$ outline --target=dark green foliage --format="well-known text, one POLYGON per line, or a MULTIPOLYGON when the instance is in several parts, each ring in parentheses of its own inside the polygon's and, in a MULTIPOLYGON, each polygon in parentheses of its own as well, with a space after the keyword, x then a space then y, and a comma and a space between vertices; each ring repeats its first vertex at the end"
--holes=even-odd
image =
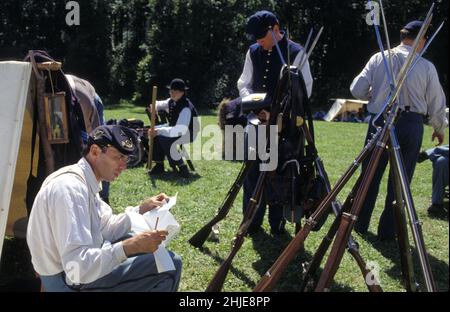
MULTIPOLYGON (((317 32, 321 26, 325 26, 325 30, 311 58, 311 65, 315 82, 312 100, 316 108, 326 106, 329 98, 351 96, 348 90, 353 77, 358 73, 372 54, 378 50, 373 29, 365 23, 366 1, 298 0, 279 1, 259 0, 246 1, 228 0, 131 0, 95 1, 80 0, 80 26, 68 26, 65 22, 67 1, 21 0, 2 0, 0 14, 0 59, 21 59, 29 49, 45 49, 55 58, 64 62, 64 70, 78 75, 91 81, 101 95, 115 100, 121 98, 132 98, 135 103, 148 104, 152 85, 159 86, 159 99, 168 95, 164 87, 176 76, 185 79, 190 87, 189 96, 198 107, 206 107, 218 102, 224 97, 237 97, 236 82, 241 72, 246 51, 251 42, 245 35, 245 19, 256 10, 265 9, 271 10, 278 14, 283 29, 288 29, 293 40, 303 44, 311 27, 317 32)), ((396 45, 399 41, 399 30, 408 20, 423 19, 430 5, 430 1, 399 1, 384 1, 391 44, 396 45)), ((435 63, 445 90, 448 89, 448 24, 438 36, 426 56, 435 63)), ((448 15, 448 1, 437 1, 434 17, 435 26, 448 15)))
POLYGON ((111 28, 109 20, 109 12, 110 8, 108 2, 97 0, 79 0, 80 12, 80 26, 68 26, 65 21, 66 15, 69 11, 65 9, 67 1, 25 0, 2 0, 0 6, 0 59, 11 59, 20 60, 24 58, 29 50, 45 50, 55 59, 63 62, 63 68, 65 72, 75 74, 92 82, 101 93, 109 91, 108 81, 106 77, 110 75, 108 68, 113 61, 110 57, 111 52, 110 41, 111 28))

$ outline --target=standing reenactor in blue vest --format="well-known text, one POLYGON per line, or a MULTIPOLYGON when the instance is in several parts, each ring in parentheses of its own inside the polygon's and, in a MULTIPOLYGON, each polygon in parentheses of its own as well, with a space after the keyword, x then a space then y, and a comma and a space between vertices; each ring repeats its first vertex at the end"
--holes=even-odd
MULTIPOLYGON (((257 43, 251 45, 246 55, 243 71, 237 83, 241 98, 254 93, 266 93, 265 102, 270 103, 275 91, 279 75, 283 64, 280 56, 275 46, 275 39, 281 51, 283 58, 286 62, 290 60, 294 66, 299 66, 300 60, 304 53, 300 53, 303 49, 300 45, 290 40, 287 36, 284 31, 280 30, 279 22, 276 16, 271 12, 263 10, 257 12, 248 18, 247 25, 247 31, 257 43)), ((279 235, 285 233, 285 222, 281 205, 274 196, 275 193, 270 185, 267 185, 259 207, 248 232, 250 235, 258 232, 262 230, 261 226, 265 212, 266 204, 269 204, 269 222, 272 235, 279 235)), ((244 181, 244 187, 243 210, 245 212, 259 176, 259 165, 256 165, 244 181)), ((301 70, 306 86, 308 97, 311 95, 313 79, 312 78, 308 61, 307 60, 301 70)), ((270 114, 265 108, 255 113, 262 125, 267 124, 270 114)), ((246 143, 246 150, 248 150, 248 140, 246 143)), ((249 123, 248 127, 255 126, 249 123)))
POLYGON ((186 96, 186 92, 188 88, 183 80, 177 78, 172 80, 168 87, 170 96, 168 99, 161 101, 156 101, 156 111, 166 111, 167 114, 168 124, 155 127, 154 132, 149 131, 149 135, 154 136, 153 160, 157 163, 149 173, 151 175, 160 174, 164 172, 164 157, 166 156, 170 165, 174 170, 178 170, 179 174, 183 177, 189 177, 189 171, 180 154, 177 149, 177 144, 184 144, 192 142, 194 140, 199 129, 198 120, 198 114, 196 108, 186 96))

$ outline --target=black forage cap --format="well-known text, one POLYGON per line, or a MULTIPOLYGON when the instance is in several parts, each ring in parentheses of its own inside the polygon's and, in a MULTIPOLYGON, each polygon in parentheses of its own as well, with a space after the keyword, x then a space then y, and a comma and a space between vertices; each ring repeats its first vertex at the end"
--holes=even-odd
POLYGON ((270 11, 263 10, 255 13, 247 19, 247 27, 246 32, 253 36, 255 40, 260 39, 266 36, 268 30, 272 28, 274 25, 279 24, 277 17, 270 11))
POLYGON ((412 37, 416 37, 418 34, 423 24, 423 21, 415 20, 406 24, 403 28, 403 29, 408 31, 408 32, 412 37))
POLYGON ((137 146, 138 139, 135 131, 126 127, 118 125, 103 125, 96 128, 90 133, 88 141, 96 144, 101 147, 106 147, 109 145, 114 147, 120 152, 125 155, 131 155, 135 153, 137 146))

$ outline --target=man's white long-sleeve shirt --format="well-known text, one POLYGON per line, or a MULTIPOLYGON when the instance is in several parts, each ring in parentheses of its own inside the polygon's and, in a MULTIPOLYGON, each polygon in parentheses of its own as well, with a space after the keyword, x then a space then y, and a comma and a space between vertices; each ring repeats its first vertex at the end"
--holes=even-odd
POLYGON ((48 176, 35 199, 28 224, 27 239, 35 271, 41 275, 54 275, 64 271, 71 282, 75 284, 92 282, 106 275, 127 258, 123 249, 122 242, 110 244, 130 232, 131 224, 130 218, 125 213, 114 215, 110 206, 100 199, 98 192, 100 188, 93 171, 86 159, 82 158, 77 164, 62 168, 48 176), (76 173, 61 173, 68 170, 76 173))
MULTIPOLYGON (((445 112, 446 104, 446 99, 434 65, 424 58, 420 58, 416 65, 408 75, 403 85, 398 98, 400 107, 404 107, 409 106, 410 111, 425 115, 429 115, 431 124, 437 133, 443 134, 445 128, 448 124, 445 112)), ((382 54, 379 52, 372 56, 362 71, 353 81, 350 87, 350 91, 356 98, 369 101, 367 108, 370 113, 377 114, 381 109, 389 93, 390 88, 383 62, 382 54)), ((398 73, 405 62, 407 57, 412 51, 412 46, 401 44, 394 48, 392 56, 394 73, 398 73)), ((386 50, 385 54, 387 58, 386 50)))
MULTIPOLYGON (((181 110, 175 126, 168 126, 164 125, 156 126, 158 136, 171 137, 171 138, 183 136, 189 131, 189 126, 191 118, 191 111, 187 106, 181 110)), ((170 98, 160 101, 156 101, 156 111, 164 110, 169 114, 169 104, 170 98)))
MULTIPOLYGON (((237 86, 239 91, 240 97, 245 97, 255 92, 251 88, 253 80, 253 63, 250 54, 250 50, 247 50, 243 71, 239 79, 238 78, 237 86)), ((306 87, 308 97, 310 97, 312 92, 313 80, 310 69, 309 61, 307 59, 301 70, 306 87)), ((302 56, 305 52, 300 51, 296 56, 292 65, 298 67, 302 56)))

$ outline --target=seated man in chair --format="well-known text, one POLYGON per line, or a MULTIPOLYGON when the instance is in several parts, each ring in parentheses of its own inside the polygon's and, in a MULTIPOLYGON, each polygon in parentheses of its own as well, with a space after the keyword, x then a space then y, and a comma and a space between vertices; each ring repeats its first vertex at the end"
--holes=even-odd
POLYGON ((156 101, 156 111, 166 111, 168 121, 168 125, 163 125, 155 127, 154 131, 149 130, 149 136, 154 137, 153 158, 156 164, 148 173, 150 175, 160 174, 164 172, 164 157, 166 156, 170 165, 174 170, 179 172, 182 177, 189 177, 189 171, 180 154, 177 149, 177 144, 184 144, 192 142, 194 140, 199 129, 197 110, 191 102, 186 96, 187 87, 182 79, 177 78, 172 80, 169 86, 166 87, 169 89, 170 98, 162 101, 156 101))

